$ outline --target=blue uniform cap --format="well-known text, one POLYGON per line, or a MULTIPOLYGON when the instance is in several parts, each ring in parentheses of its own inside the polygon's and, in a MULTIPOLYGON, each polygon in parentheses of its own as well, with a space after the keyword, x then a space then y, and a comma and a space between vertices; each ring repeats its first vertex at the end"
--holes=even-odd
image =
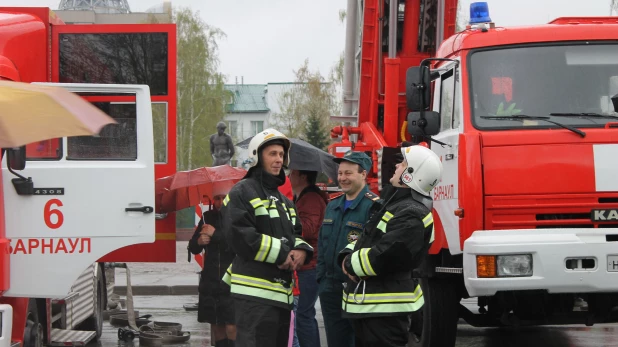
POLYGON ((372 164, 372 160, 368 155, 363 152, 357 152, 349 151, 341 158, 334 158, 333 160, 338 164, 342 162, 342 161, 346 161, 351 162, 357 164, 366 171, 370 171, 372 164))

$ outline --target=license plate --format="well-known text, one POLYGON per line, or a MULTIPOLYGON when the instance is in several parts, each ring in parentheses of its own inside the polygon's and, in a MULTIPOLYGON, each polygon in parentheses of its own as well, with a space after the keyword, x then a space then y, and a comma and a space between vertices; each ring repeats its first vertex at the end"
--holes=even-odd
POLYGON ((608 255, 607 258, 607 271, 610 272, 618 272, 618 255, 608 255))

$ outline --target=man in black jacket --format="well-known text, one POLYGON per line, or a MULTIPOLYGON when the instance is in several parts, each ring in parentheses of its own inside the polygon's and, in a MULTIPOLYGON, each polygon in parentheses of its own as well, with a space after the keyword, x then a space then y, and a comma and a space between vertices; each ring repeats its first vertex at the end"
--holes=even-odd
POLYGON ((234 254, 225 239, 221 226, 221 209, 224 196, 219 195, 214 197, 214 201, 209 210, 204 213, 188 246, 189 251, 194 254, 201 254, 205 249, 206 253, 200 278, 199 289, 198 322, 209 322, 214 335, 215 347, 233 347, 236 333, 234 322, 234 309, 229 288, 221 279, 234 258, 234 254))
POLYGON ((293 272, 310 261, 313 254, 313 248, 302 239, 302 227, 293 203, 277 189, 286 182, 283 166, 287 166, 289 159, 288 155, 291 144, 287 137, 274 129, 268 129, 254 136, 248 147, 250 167, 246 177, 235 185, 223 202, 223 224, 227 240, 236 256, 224 279, 231 287, 231 295, 234 301, 237 333, 236 346, 280 347, 288 344, 290 318, 293 305, 293 272))
POLYGON ((412 278, 412 271, 422 263, 434 238, 431 191, 440 181, 442 174, 442 165, 439 158, 429 149, 418 145, 402 148, 402 156, 390 183, 395 187, 383 195, 383 202, 374 205, 371 217, 367 223, 360 238, 347 246, 339 255, 344 273, 349 277, 343 295, 343 316, 353 320, 358 346, 406 346, 408 339, 408 315, 422 307, 423 303, 422 290, 416 280, 412 278))

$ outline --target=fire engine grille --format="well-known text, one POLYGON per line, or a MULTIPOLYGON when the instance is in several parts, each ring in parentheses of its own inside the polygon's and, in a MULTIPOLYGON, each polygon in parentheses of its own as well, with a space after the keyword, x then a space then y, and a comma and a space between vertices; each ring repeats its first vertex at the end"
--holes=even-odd
POLYGON ((486 229, 543 229, 566 228, 618 228, 618 221, 608 221, 600 222, 591 220, 592 211, 596 209, 618 209, 618 195, 614 194, 603 194, 603 196, 585 195, 552 196, 510 197, 486 197, 486 229))

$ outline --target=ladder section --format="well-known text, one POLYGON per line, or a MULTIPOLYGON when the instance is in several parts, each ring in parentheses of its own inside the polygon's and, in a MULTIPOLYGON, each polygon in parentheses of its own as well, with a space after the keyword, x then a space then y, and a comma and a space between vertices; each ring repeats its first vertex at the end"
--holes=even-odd
POLYGON ((372 105, 377 96, 373 94, 377 80, 378 73, 377 68, 377 60, 379 56, 379 51, 377 47, 379 43, 378 33, 378 18, 379 14, 378 7, 378 0, 365 0, 363 8, 363 22, 361 26, 362 30, 361 55, 360 78, 360 85, 358 117, 358 124, 372 120, 372 118, 377 118, 377 110, 372 109, 372 105))

